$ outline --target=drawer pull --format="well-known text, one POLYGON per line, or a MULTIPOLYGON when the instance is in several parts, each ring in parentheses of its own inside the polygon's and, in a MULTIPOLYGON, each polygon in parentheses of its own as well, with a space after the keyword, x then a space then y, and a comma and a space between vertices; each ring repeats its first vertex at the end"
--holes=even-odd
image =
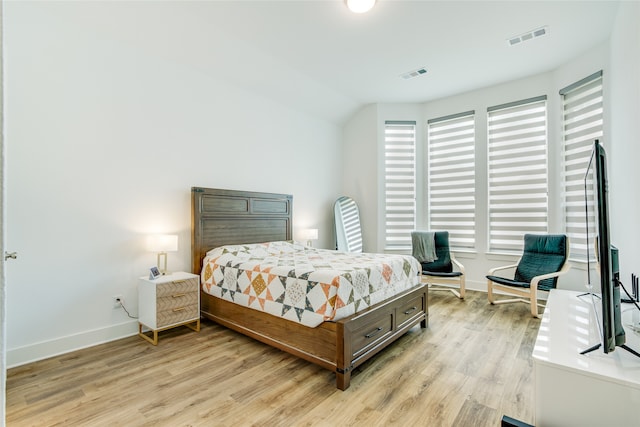
POLYGON ((365 335, 364 334, 365 338, 371 338, 379 333, 383 329, 382 327, 378 327, 373 331, 365 335))
POLYGON ((180 293, 182 294, 175 294, 171 296, 174 298, 184 297, 186 294, 184 293, 180 293))
POLYGON ((175 280, 171 282, 174 284, 178 284, 186 282, 188 280, 184 279, 186 280, 175 280))
POLYGON ((409 315, 410 314, 416 310, 417 310, 417 307, 413 306, 415 307, 410 308, 409 310, 405 311, 404 312, 405 315, 409 315))
POLYGON ((180 308, 174 308, 172 311, 174 312, 183 311, 187 308, 185 307, 178 307, 180 308))

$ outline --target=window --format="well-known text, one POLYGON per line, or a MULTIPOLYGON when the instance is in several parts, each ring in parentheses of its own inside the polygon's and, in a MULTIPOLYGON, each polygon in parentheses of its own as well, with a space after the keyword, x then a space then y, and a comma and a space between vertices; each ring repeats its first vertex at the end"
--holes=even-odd
POLYGON ((548 229, 548 206, 546 96, 534 98, 488 108, 488 179, 489 233, 489 251, 506 252, 521 252, 523 245, 523 234, 528 233, 546 233, 548 229))
POLYGON ((394 250, 405 250, 411 248, 411 233, 415 228, 416 207, 415 196, 415 162, 416 122, 400 122, 386 121, 385 126, 385 147, 384 151, 385 161, 385 249, 394 250))
POLYGON ((434 119, 428 121, 428 159, 427 176, 429 219, 429 229, 434 230, 444 230, 449 231, 451 248, 470 249, 475 249, 475 112, 471 111, 450 116, 434 119))
MULTIPOLYGON (((585 231, 586 226, 585 221, 584 176, 595 139, 601 138, 603 134, 603 101, 602 70, 561 90, 563 113, 563 184, 565 231, 571 242, 571 259, 586 260, 587 252, 587 241, 585 231)), ((595 228, 588 232, 594 236, 595 228)), ((589 194, 592 202, 593 194, 589 194)), ((590 222, 595 226, 594 221, 590 222)))

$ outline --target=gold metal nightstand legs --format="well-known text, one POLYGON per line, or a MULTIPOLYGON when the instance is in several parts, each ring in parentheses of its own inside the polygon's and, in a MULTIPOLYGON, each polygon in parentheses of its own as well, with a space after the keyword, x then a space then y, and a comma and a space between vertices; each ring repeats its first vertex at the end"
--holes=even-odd
POLYGON ((143 325, 142 323, 139 323, 139 331, 138 335, 147 341, 154 345, 158 345, 158 333, 161 331, 173 328, 180 326, 185 326, 197 332, 201 331, 200 330, 200 319, 198 318, 197 320, 193 320, 186 322, 169 326, 164 328, 150 330, 151 336, 148 335, 142 331, 143 325))

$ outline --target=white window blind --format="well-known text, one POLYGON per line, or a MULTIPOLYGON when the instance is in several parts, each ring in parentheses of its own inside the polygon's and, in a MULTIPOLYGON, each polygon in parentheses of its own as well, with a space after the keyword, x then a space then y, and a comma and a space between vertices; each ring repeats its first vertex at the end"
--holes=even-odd
POLYGON ((523 247, 523 234, 528 233, 546 233, 548 229, 548 206, 546 96, 535 98, 488 108, 488 138, 489 250, 499 252, 521 252, 523 247))
MULTIPOLYGON (((586 260, 587 252, 587 239, 585 219, 585 199, 584 178, 595 139, 600 139, 603 134, 603 99, 602 72, 600 71, 561 90, 563 113, 563 176, 565 231, 571 242, 571 259, 586 260)), ((593 236, 595 232, 594 217, 589 222, 592 229, 587 231, 593 236)), ((589 202, 593 202, 593 193, 588 194, 589 202)), ((589 252, 593 255, 593 248, 589 248, 589 252)))
POLYGON ((450 116, 434 119, 428 121, 428 159, 427 176, 429 223, 429 229, 436 231, 449 231, 451 248, 475 249, 475 112, 471 111, 450 116))
POLYGON ((405 250, 411 248, 411 231, 415 229, 416 205, 415 198, 416 194, 415 169, 416 122, 397 122, 387 121, 385 125, 385 147, 384 151, 385 161, 385 249, 396 250, 405 250))

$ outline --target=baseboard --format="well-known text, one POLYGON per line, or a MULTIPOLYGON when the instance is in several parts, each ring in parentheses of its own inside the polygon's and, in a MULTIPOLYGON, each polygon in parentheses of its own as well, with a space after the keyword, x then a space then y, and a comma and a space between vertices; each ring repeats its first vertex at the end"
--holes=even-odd
POLYGON ((471 280, 470 281, 468 277, 465 281, 465 289, 468 290, 474 291, 487 292, 487 288, 486 281, 477 281, 471 280))
POLYGON ((6 365, 8 369, 55 356, 90 347, 138 334, 138 323, 134 319, 126 322, 103 328, 88 331, 26 346, 12 349, 7 349, 6 354, 6 365))
MULTIPOLYGON (((55 339, 13 349, 7 349, 6 356, 6 365, 8 369, 41 360, 78 350, 90 347, 134 335, 138 334, 138 324, 134 319, 123 323, 55 339)), ((486 292, 486 282, 477 282, 467 280, 465 289, 475 291, 486 292)), ((542 299, 547 299, 545 294, 542 299)))

